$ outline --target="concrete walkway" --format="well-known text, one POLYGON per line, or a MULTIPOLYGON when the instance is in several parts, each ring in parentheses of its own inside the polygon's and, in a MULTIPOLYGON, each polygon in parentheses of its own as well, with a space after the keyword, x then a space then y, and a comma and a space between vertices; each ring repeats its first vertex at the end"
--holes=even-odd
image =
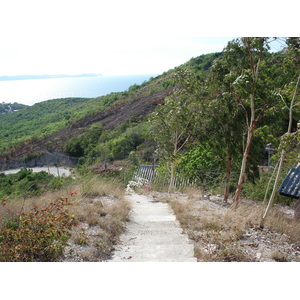
MULTIPOLYGON (((72 175, 72 174, 69 168, 65 168, 61 167, 57 168, 58 167, 35 167, 29 168, 31 167, 26 167, 26 168, 31 170, 35 173, 39 172, 44 171, 55 176, 68 176, 72 175)), ((20 168, 16 168, 18 169, 13 169, 2 171, 0 171, 0 173, 3 173, 7 175, 9 174, 13 174, 17 173, 22 169, 20 168)))
POLYGON ((132 205, 132 211, 131 220, 127 225, 126 231, 121 237, 121 243, 117 248, 111 261, 116 262, 196 262, 197 260, 194 256, 194 246, 189 240, 187 235, 182 233, 182 229, 173 212, 167 203, 162 203, 154 200, 149 196, 133 194, 126 196, 132 205))

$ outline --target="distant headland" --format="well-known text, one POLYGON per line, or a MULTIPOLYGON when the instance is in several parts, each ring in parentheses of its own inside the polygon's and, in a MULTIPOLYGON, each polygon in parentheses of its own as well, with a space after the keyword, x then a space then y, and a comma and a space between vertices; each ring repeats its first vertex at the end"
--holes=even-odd
POLYGON ((40 75, 24 75, 6 76, 0 76, 0 81, 19 80, 41 79, 62 78, 66 78, 83 77, 89 77, 102 76, 102 74, 92 73, 84 73, 86 74, 69 75, 65 74, 53 75, 46 75, 48 74, 40 75))

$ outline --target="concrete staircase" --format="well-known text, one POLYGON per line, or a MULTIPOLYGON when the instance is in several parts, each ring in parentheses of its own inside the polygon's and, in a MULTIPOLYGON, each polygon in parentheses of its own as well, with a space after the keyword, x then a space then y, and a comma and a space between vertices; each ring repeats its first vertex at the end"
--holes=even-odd
POLYGON ((187 235, 183 233, 179 223, 176 218, 172 210, 167 203, 163 203, 155 201, 150 197, 142 195, 132 194, 127 196, 132 204, 132 211, 131 220, 128 224, 125 232, 121 237, 121 243, 116 249, 113 257, 111 261, 116 262, 196 262, 194 255, 194 246, 189 240, 187 235))

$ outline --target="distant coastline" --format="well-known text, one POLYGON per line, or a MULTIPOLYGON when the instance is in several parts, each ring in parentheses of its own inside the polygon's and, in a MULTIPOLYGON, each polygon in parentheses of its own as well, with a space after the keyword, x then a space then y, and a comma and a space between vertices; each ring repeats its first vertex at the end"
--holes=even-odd
POLYGON ((86 74, 68 75, 64 74, 56 75, 46 75, 48 74, 40 75, 24 75, 6 76, 0 76, 0 81, 20 80, 41 79, 62 78, 68 78, 87 77, 91 77, 102 76, 102 74, 92 73, 88 73, 86 74))
POLYGON ((132 85, 139 85, 150 78, 158 75, 151 74, 146 75, 135 75, 105 76, 107 75, 83 76, 78 75, 70 77, 60 78, 50 78, 38 79, 18 80, 0 80, 0 103, 13 103, 15 102, 27 105, 33 105, 36 103, 53 99, 72 98, 94 98, 113 93, 126 91, 132 85))

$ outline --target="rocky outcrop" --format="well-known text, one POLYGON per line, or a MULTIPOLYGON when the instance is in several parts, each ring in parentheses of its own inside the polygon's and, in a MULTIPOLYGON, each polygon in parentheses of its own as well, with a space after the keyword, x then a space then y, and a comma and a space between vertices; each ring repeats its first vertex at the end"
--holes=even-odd
POLYGON ((36 154, 28 157, 28 159, 17 160, 15 159, 8 159, 2 162, 1 166, 1 170, 5 170, 25 167, 28 168, 47 166, 61 166, 72 167, 76 165, 78 160, 79 159, 68 156, 63 153, 57 152, 51 153, 47 151, 45 152, 40 154, 36 154))

